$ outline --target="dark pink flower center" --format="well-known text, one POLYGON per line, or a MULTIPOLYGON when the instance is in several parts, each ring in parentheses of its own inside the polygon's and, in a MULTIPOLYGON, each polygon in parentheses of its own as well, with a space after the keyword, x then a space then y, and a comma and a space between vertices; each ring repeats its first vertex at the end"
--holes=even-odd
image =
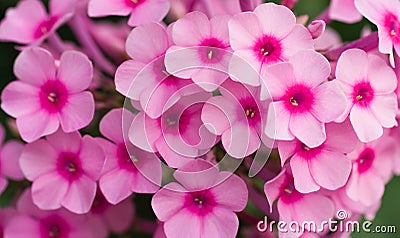
POLYGON ((389 35, 392 39, 393 41, 398 42, 400 41, 400 23, 398 19, 394 14, 390 13, 388 14, 387 14, 384 21, 384 25, 389 35))
POLYGON ((214 196, 210 190, 201 190, 203 191, 199 191, 188 193, 186 195, 184 207, 186 207, 190 211, 195 214, 199 216, 203 216, 208 214, 208 213, 212 212, 213 208, 217 205, 214 196))
POLYGON ((118 145, 117 149, 117 153, 118 163, 120 167, 120 168, 128 170, 132 172, 136 172, 137 170, 134 164, 138 159, 133 155, 131 155, 129 154, 125 145, 125 144, 122 143, 118 145))
POLYGON ((68 92, 65 86, 61 81, 57 80, 48 80, 46 83, 41 86, 39 95, 41 107, 46 110, 50 113, 55 113, 60 112, 68 100, 68 92))
POLYGON ((50 216, 52 217, 47 217, 41 220, 40 223, 40 230, 41 238, 65 238, 69 237, 70 229, 69 225, 68 224, 65 220, 58 216, 50 216))
POLYGON ((141 4, 147 0, 125 0, 126 5, 132 8, 136 8, 137 7, 141 4))
POLYGON ((356 161, 356 162, 358 165, 358 172, 361 173, 362 173, 368 170, 372 165, 374 161, 375 157, 375 151, 371 148, 367 147, 360 153, 356 161))
POLYGON ((367 107, 371 101, 374 97, 374 91, 368 81, 364 81, 359 83, 354 86, 353 95, 353 99, 355 104, 365 107, 367 107))
POLYGON ((51 30, 56 22, 57 22, 58 18, 58 17, 53 16, 41 22, 37 28, 34 33, 34 38, 37 39, 41 37, 51 31, 51 30))
POLYGON ((314 96, 309 87, 302 84, 297 84, 287 89, 286 93, 283 97, 287 110, 293 113, 299 113, 304 112, 310 110, 314 103, 314 96))
POLYGON ((274 63, 280 61, 282 61, 282 48, 281 44, 279 40, 273 36, 265 35, 257 41, 253 48, 253 50, 256 56, 259 60, 260 61, 267 64, 274 63))
POLYGON ((225 50, 228 46, 218 39, 213 37, 205 39, 198 45, 202 47, 199 48, 199 54, 201 58, 202 62, 209 63, 213 63, 220 62, 222 59, 223 55, 225 52, 225 50))
POLYGON ((70 152, 61 152, 58 158, 57 165, 57 169, 60 174, 64 177, 69 180, 73 180, 79 178, 82 174, 82 169, 80 159, 77 154, 70 152))
POLYGON ((300 147, 297 153, 298 153, 299 156, 305 159, 309 159, 310 160, 317 157, 319 153, 320 154, 322 152, 324 144, 323 146, 323 144, 315 148, 311 148, 306 145, 302 143, 300 143, 300 147))
MULTIPOLYGON (((244 98, 239 101, 241 105, 242 109, 243 110, 239 112, 241 113, 245 112, 244 113, 250 125, 253 125, 259 122, 260 122, 261 118, 260 111, 257 103, 254 98, 250 97, 244 98)), ((244 114, 240 115, 241 116, 244 114)))
POLYGON ((295 189, 293 179, 291 181, 287 181, 289 182, 283 188, 280 199, 281 201, 287 204, 293 203, 297 201, 303 197, 304 196, 295 189))

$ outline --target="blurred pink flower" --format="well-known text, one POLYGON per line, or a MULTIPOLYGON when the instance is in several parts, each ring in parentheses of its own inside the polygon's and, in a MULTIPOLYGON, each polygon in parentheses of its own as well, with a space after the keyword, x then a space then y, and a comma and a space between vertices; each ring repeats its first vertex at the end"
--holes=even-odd
POLYGON ((152 207, 158 219, 164 222, 164 230, 167 237, 231 237, 235 237, 238 230, 239 222, 235 212, 241 212, 245 207, 247 202, 248 196, 246 185, 238 176, 227 172, 219 172, 217 167, 213 167, 209 162, 198 159, 190 162, 175 172, 174 176, 179 183, 173 182, 168 184, 153 196, 152 207))
POLYGON ((90 211, 88 215, 90 225, 96 238, 104 238, 109 237, 110 232, 120 234, 127 230, 132 224, 134 217, 134 207, 133 202, 130 198, 126 199, 118 204, 117 205, 113 205, 107 202, 103 195, 98 191, 97 193, 90 211))
POLYGON ((236 76, 232 79, 254 86, 260 85, 260 78, 264 78, 264 72, 267 66, 287 60, 294 54, 300 50, 309 49, 313 49, 313 41, 311 36, 307 29, 302 25, 296 23, 296 18, 292 11, 285 7, 271 3, 267 3, 259 6, 252 12, 247 12, 241 13, 233 17, 229 23, 230 44, 234 52, 229 68, 229 73, 236 76))
POLYGON ((128 111, 123 109, 113 109, 103 117, 100 123, 100 132, 110 141, 100 138, 95 139, 103 149, 106 156, 106 161, 104 165, 103 171, 99 181, 99 186, 105 197, 111 204, 117 204, 129 196, 134 192, 141 193, 154 193, 158 190, 161 183, 161 160, 154 154, 143 151, 135 147, 129 142, 127 133, 131 122, 132 122, 134 115, 128 111))
POLYGON ((203 92, 181 98, 174 106, 169 109, 160 117, 156 119, 152 119, 140 111, 135 117, 129 129, 129 138, 133 145, 149 152, 158 152, 170 167, 178 168, 193 159, 206 153, 211 147, 215 145, 217 141, 217 137, 205 128, 201 119, 201 110, 205 102, 211 97, 210 93, 203 92))
POLYGON ((167 14, 170 8, 170 4, 168 0, 89 0, 88 11, 89 16, 94 17, 101 17, 114 15, 121 16, 126 16, 131 15, 127 23, 131 26, 136 26, 147 23, 152 22, 160 22, 167 14))
POLYGON ((5 131, 4 127, 0 124, 0 193, 1 195, 8 185, 7 179, 20 180, 25 179, 19 166, 19 159, 24 145, 20 142, 15 140, 11 140, 4 143, 5 135, 5 131))
MULTIPOLYGON (((264 190, 272 211, 274 201, 278 200, 277 205, 278 211, 280 216, 280 220, 288 223, 294 221, 301 225, 306 224, 302 222, 312 221, 316 224, 322 224, 334 216, 334 204, 332 200, 320 192, 315 192, 304 194, 301 193, 295 189, 294 184, 293 177, 289 168, 284 167, 281 173, 271 180, 265 183, 264 190)), ((303 226, 303 230, 307 232, 307 226, 303 226)), ((301 233, 296 233, 296 237, 300 237, 301 233)))
POLYGON ((393 70, 378 56, 370 54, 358 49, 350 49, 342 54, 337 62, 336 73, 337 81, 345 93, 347 99, 347 103, 346 109, 342 115, 337 121, 344 121, 350 113, 350 120, 359 139, 363 142, 370 142, 382 136, 383 132, 383 128, 390 128, 397 125, 395 118, 398 110, 398 103, 396 94, 394 92, 397 86, 397 79, 393 70))
POLYGON ((18 2, 17 6, 14 8, 7 9, 6 15, 0 25, 0 41, 10 41, 23 44, 33 44, 38 45, 47 37, 54 32, 72 16, 76 5, 75 0, 50 0, 50 14, 47 14, 45 7, 41 1, 37 0, 23 0, 18 2))
POLYGON ((26 145, 22 153, 20 160, 20 166, 26 178, 33 182, 32 187, 32 197, 34 202, 40 209, 47 210, 52 210, 64 207, 72 212, 80 214, 88 212, 93 202, 95 195, 97 186, 96 182, 99 178, 105 160, 103 152, 92 137, 86 135, 82 138, 79 132, 67 133, 58 130, 57 132, 42 139, 26 145))
POLYGON ((87 222, 87 216, 84 216, 71 213, 64 209, 60 209, 55 211, 45 211, 41 210, 35 205, 33 203, 30 189, 26 189, 22 195, 19 198, 17 202, 17 209, 18 213, 11 219, 5 228, 4 233, 4 237, 15 238, 35 238, 61 237, 80 238, 84 237, 87 238, 95 238, 90 229, 87 222))
POLYGON ((346 100, 343 93, 337 85, 335 81, 325 82, 328 78, 330 73, 330 66, 328 61, 320 54, 310 50, 305 50, 299 52, 291 57, 288 62, 280 63, 269 67, 266 72, 266 76, 263 80, 261 91, 261 99, 268 97, 268 92, 270 93, 274 102, 269 107, 265 132, 268 137, 280 140, 292 140, 296 137, 308 147, 313 148, 321 145, 326 140, 325 128, 324 124, 335 120, 344 112, 346 100))
POLYGON ((166 110, 179 100, 181 96, 201 91, 201 88, 192 86, 188 88, 188 85, 193 84, 191 80, 178 78, 169 74, 166 70, 164 63, 164 56, 171 43, 167 31, 164 26, 156 23, 151 23, 135 28, 130 34, 126 43, 126 50, 128 54, 132 59, 124 62, 117 70, 115 77, 116 88, 119 92, 133 100, 140 101, 140 104, 148 116, 154 119, 161 116, 166 110))
POLYGON ((381 138, 373 142, 365 144, 361 144, 351 153, 347 156, 353 161, 353 167, 352 172, 346 187, 346 191, 349 198, 366 206, 370 206, 379 202, 384 192, 385 185, 393 175, 394 156, 396 153, 396 141, 386 134, 381 138))
POLYGON ((261 103, 259 99, 259 88, 247 87, 241 84, 228 79, 221 86, 219 90, 222 95, 210 98, 205 104, 202 110, 201 119, 207 128, 216 135, 221 136, 222 144, 229 155, 236 158, 243 158, 255 152, 260 147, 261 139, 263 132, 263 126, 266 119, 265 117, 267 110, 267 103, 261 103))
POLYGON ((333 20, 335 20, 347 23, 354 23, 358 22, 362 20, 362 16, 355 6, 355 0, 333 0, 330 2, 329 13, 329 17, 333 20))
POLYGON ((229 46, 228 22, 231 16, 218 16, 214 17, 209 20, 205 14, 200 12, 191 12, 180 19, 173 25, 172 32, 172 36, 173 40, 176 45, 169 48, 166 54, 165 61, 165 65, 168 72, 180 78, 192 78, 193 81, 205 90, 210 92, 216 90, 221 83, 225 81, 228 77, 227 71, 231 54, 229 46))
POLYGON ((290 165, 294 179, 294 185, 297 191, 303 193, 307 193, 319 190, 321 187, 331 190, 335 190, 345 185, 349 177, 352 167, 351 160, 345 155, 353 151, 358 141, 356 136, 351 126, 350 122, 347 121, 341 124, 330 123, 326 125, 326 131, 327 139, 323 144, 315 148, 310 148, 297 140, 290 142, 280 141, 278 145, 282 166, 286 160, 290 158, 290 165))
POLYGON ((62 54, 58 67, 53 57, 49 52, 41 48, 31 48, 23 51, 17 58, 14 65, 14 72, 19 80, 11 82, 3 91, 1 97, 2 101, 1 106, 4 111, 10 115, 17 118, 16 123, 21 136, 25 141, 30 142, 34 141, 41 137, 55 132, 60 126, 64 132, 72 132, 87 126, 92 120, 94 113, 94 100, 92 94, 86 90, 89 86, 92 80, 92 65, 88 58, 83 54, 75 51, 67 51, 62 54))

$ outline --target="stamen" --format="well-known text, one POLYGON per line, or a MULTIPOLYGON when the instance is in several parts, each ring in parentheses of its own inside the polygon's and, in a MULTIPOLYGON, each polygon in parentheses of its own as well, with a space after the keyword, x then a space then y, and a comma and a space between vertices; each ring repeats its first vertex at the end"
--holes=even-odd
POLYGON ((356 98, 357 101, 359 101, 363 99, 363 96, 359 95, 357 95, 356 98))
POLYGON ((396 32, 393 28, 390 32, 391 37, 392 36, 396 36, 396 32))
POLYGON ((162 72, 166 77, 167 75, 167 77, 171 75, 165 70, 162 70, 162 72))
POLYGON ((254 118, 255 114, 255 111, 252 109, 246 109, 245 111, 245 115, 250 118, 254 118))
POLYGON ((130 0, 135 4, 139 3, 138 2, 138 0, 130 0))
POLYGON ((53 103, 57 101, 57 95, 54 93, 49 93, 48 97, 47 98, 49 101, 53 103))
POLYGON ((311 150, 310 149, 308 146, 304 145, 303 144, 303 149, 307 151, 311 150))
POLYGON ((213 52, 211 49, 208 54, 208 59, 211 60, 213 56, 213 52))
POLYGON ((176 121, 174 120, 172 120, 168 118, 166 120, 168 125, 171 126, 172 126, 176 125, 176 121))
POLYGON ((130 155, 130 157, 131 161, 136 162, 140 161, 133 155, 130 155))
POLYGON ((291 192, 293 191, 287 188, 285 188, 284 191, 285 192, 289 194, 293 193, 291 192))
POLYGON ((261 48, 261 52, 264 56, 268 56, 269 54, 269 53, 267 50, 266 52, 264 48, 261 48))
POLYGON ((43 34, 47 33, 48 31, 48 29, 44 26, 43 25, 40 29, 43 34))
POLYGON ((203 203, 204 202, 200 199, 196 197, 194 200, 196 204, 197 203, 198 205, 202 205, 203 203))
POLYGON ((296 99, 293 98, 295 97, 291 97, 290 100, 291 105, 295 106, 295 107, 299 106, 299 105, 296 99))
POLYGON ((68 171, 72 173, 76 172, 77 170, 75 166, 71 161, 68 165, 68 171))

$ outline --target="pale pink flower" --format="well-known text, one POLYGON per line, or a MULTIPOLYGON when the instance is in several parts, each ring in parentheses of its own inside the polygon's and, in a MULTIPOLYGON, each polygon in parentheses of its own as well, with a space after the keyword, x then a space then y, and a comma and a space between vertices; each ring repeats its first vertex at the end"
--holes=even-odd
MULTIPOLYGON (((280 216, 280 220, 289 223, 293 221, 297 222, 300 226, 306 222, 312 221, 316 224, 321 224, 333 217, 335 208, 332 200, 320 192, 315 192, 304 194, 301 193, 295 189, 294 184, 293 177, 291 173, 290 168, 284 167, 281 173, 271 180, 265 183, 264 190, 272 211, 272 206, 274 201, 278 200, 277 205, 278 211, 280 216)), ((296 233, 296 237, 300 237, 301 233, 296 233)), ((307 226, 302 227, 306 232, 307 226)))
POLYGON ((24 0, 18 2, 18 5, 14 8, 7 9, 6 15, 0 25, 0 41, 10 41, 23 44, 38 44, 51 34, 54 32, 72 16, 76 3, 72 0, 50 0, 50 13, 47 14, 45 7, 41 1, 37 0, 24 0))
MULTIPOLYGON (((41 210, 33 203, 31 195, 31 189, 26 189, 22 195, 19 198, 17 202, 17 209, 18 213, 11 219, 5 228, 4 233, 4 237, 13 238, 41 238, 58 237, 83 238, 81 237, 90 238, 96 238, 92 234, 91 230, 89 229, 87 216, 84 216, 71 213, 64 209, 60 209, 55 211, 45 211, 41 210)), ((56 190, 57 186, 52 190, 56 190)))
POLYGON ((131 122, 132 122, 134 115, 128 111, 123 109, 114 109, 103 117, 100 123, 100 132, 110 141, 100 138, 95 139, 105 152, 106 158, 102 174, 99 180, 99 186, 105 197, 111 204, 117 204, 129 196, 134 192, 141 193, 154 193, 158 190, 161 183, 161 162, 156 155, 141 150, 134 146, 129 142, 127 133, 131 122))
POLYGON ((263 80, 261 91, 261 99, 266 98, 268 96, 268 89, 273 101, 269 107, 265 132, 268 137, 283 140, 292 140, 296 137, 303 143, 311 148, 319 146, 325 141, 326 137, 324 124, 335 120, 344 112, 346 100, 343 93, 337 85, 335 81, 325 82, 330 74, 330 66, 328 61, 321 55, 314 51, 306 50, 297 53, 289 59, 289 62, 280 63, 269 67, 266 71, 266 76, 263 80))
POLYGON ((2 101, 1 106, 4 111, 10 115, 17 118, 16 120, 17 126, 22 138, 28 142, 34 141, 41 137, 55 132, 60 126, 64 132, 72 132, 82 128, 88 125, 92 119, 94 114, 94 101, 93 96, 90 92, 85 91, 89 86, 92 80, 92 65, 88 58, 83 54, 75 51, 67 51, 62 54, 58 68, 52 55, 47 51, 41 48, 31 48, 23 51, 17 58, 14 65, 14 72, 19 80, 11 82, 3 91, 1 97, 2 101))
POLYGON ((191 78, 194 82, 207 91, 215 91, 221 83, 225 81, 228 77, 227 71, 231 54, 229 44, 228 22, 230 18, 229 16, 217 16, 210 19, 203 13, 199 12, 191 12, 180 19, 173 25, 172 32, 172 37, 176 46, 173 46, 168 49, 165 59, 165 65, 168 72, 180 78, 191 78))
POLYGON ((383 128, 390 128, 397 125, 395 118, 398 110, 398 102, 395 92, 397 85, 397 79, 393 70, 378 56, 370 54, 358 49, 350 49, 342 54, 338 61, 336 69, 336 77, 347 98, 346 109, 342 115, 337 121, 344 121, 350 113, 350 120, 359 139, 363 142, 370 142, 382 136, 383 132, 383 128))
POLYGON ((104 238, 109 237, 110 232, 119 234, 124 232, 131 226, 134 216, 134 204, 130 198, 126 199, 118 204, 117 205, 113 205, 107 202, 103 195, 98 191, 97 193, 90 211, 88 215, 89 217, 89 222, 95 237, 98 238, 104 238))
POLYGON ((300 50, 309 49, 313 49, 313 41, 311 36, 307 29, 302 25, 296 23, 296 17, 288 8, 272 3, 267 3, 259 6, 252 12, 245 12, 237 15, 232 18, 229 23, 230 44, 234 52, 229 68, 229 73, 235 76, 233 79, 254 86, 260 85, 260 76, 263 77, 264 70, 270 65, 287 60, 294 54, 300 50))
POLYGON ((128 54, 132 59, 124 62, 117 70, 115 77, 116 88, 119 92, 133 100, 140 101, 141 106, 149 117, 156 118, 160 116, 170 107, 179 100, 181 96, 193 93, 192 91, 201 91, 200 87, 186 87, 192 83, 191 80, 178 78, 169 74, 166 70, 164 63, 164 56, 171 43, 166 28, 157 23, 150 23, 133 29, 128 38, 126 44, 126 50, 128 54))
POLYGON ((0 195, 5 190, 8 184, 7 179, 20 180, 25 179, 19 166, 19 158, 23 148, 23 144, 18 141, 14 140, 10 140, 3 144, 5 137, 5 131, 4 127, 0 124, 0 195))
POLYGON ((316 39, 320 37, 324 34, 326 26, 326 23, 322 20, 313 20, 307 27, 307 28, 311 35, 313 39, 316 39))
POLYGON ((216 135, 221 136, 222 144, 229 155, 236 158, 243 158, 255 152, 260 147, 263 131, 263 127, 267 110, 267 103, 261 103, 259 99, 259 89, 254 87, 247 87, 229 79, 223 83, 219 89, 221 96, 216 96, 209 99, 205 104, 202 110, 201 119, 207 128, 216 135))
POLYGON ((238 230, 239 222, 235 212, 240 212, 245 208, 248 196, 246 185, 238 176, 227 172, 219 172, 218 169, 208 162, 199 159, 190 162, 186 165, 175 172, 174 176, 179 183, 173 182, 168 184, 153 196, 152 207, 158 219, 164 222, 164 230, 167 237, 191 237, 195 238, 206 237, 235 237, 238 230))
POLYGON ((147 23, 152 22, 160 22, 167 14, 170 8, 170 4, 168 0, 90 0, 88 7, 88 13, 90 17, 101 17, 114 15, 119 16, 126 16, 131 15, 127 23, 131 26, 136 26, 147 23))
POLYGON ((362 16, 355 6, 355 0, 333 0, 330 2, 329 11, 329 17, 333 20, 335 20, 347 23, 355 23, 361 21, 362 17, 362 16))
POLYGON ((156 119, 152 119, 142 112, 139 112, 135 117, 129 129, 129 139, 134 145, 148 152, 158 152, 170 167, 179 167, 193 159, 204 154, 213 146, 218 142, 217 137, 206 128, 201 120, 201 110, 204 104, 212 95, 204 92, 183 97, 173 106, 166 111, 162 116, 156 119))
POLYGON ((396 141, 385 134, 382 138, 373 142, 360 144, 353 152, 348 155, 353 162, 353 169, 346 187, 346 191, 349 198, 366 206, 370 206, 375 204, 380 201, 384 192, 385 185, 392 176, 392 170, 394 162, 393 154, 396 154, 396 141))
POLYGON ((93 202, 96 192, 97 186, 96 182, 99 178, 105 160, 103 151, 97 144, 93 138, 87 135, 82 138, 79 132, 67 133, 58 130, 57 132, 42 139, 26 145, 22 153, 20 160, 20 166, 26 178, 33 182, 32 187, 32 197, 34 202, 40 209, 47 210, 53 210, 62 207, 79 214, 88 212, 93 202))
POLYGON ((361 14, 377 26, 378 30, 379 38, 379 51, 384 54, 389 54, 393 60, 393 47, 399 56, 400 54, 400 18, 399 20, 400 12, 400 2, 397 0, 379 0, 381 1, 373 0, 354 0, 356 7, 361 14))
POLYGON ((286 160, 290 158, 290 165, 294 179, 294 185, 297 191, 303 193, 307 193, 319 190, 321 187, 331 190, 335 190, 345 185, 349 177, 352 167, 352 161, 345 155, 353 151, 358 141, 356 136, 351 126, 350 122, 346 121, 345 123, 339 124, 331 123, 326 125, 326 130, 327 138, 325 142, 319 146, 314 148, 310 148, 297 140, 290 142, 280 141, 278 145, 282 166, 286 160))

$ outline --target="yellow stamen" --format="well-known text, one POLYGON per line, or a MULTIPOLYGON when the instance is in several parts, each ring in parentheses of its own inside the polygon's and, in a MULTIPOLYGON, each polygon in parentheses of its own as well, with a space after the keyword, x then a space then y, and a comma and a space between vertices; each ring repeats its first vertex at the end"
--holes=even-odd
POLYGON ((266 52, 264 48, 261 48, 261 54, 262 52, 264 56, 268 56, 269 54, 269 53, 267 50, 266 52))
POLYGON ((40 29, 43 34, 47 33, 48 31, 48 29, 44 26, 43 25, 40 29))
POLYGON ((213 56, 213 52, 211 49, 208 54, 208 59, 211 60, 213 56))
POLYGON ((138 2, 138 0, 130 0, 135 4, 139 3, 138 2))
POLYGON ((134 162, 138 162, 139 161, 134 155, 130 155, 130 159, 134 162))
POLYGON ((57 101, 57 95, 54 93, 49 93, 48 97, 47 98, 49 101, 53 103, 57 101))
POLYGON ((304 150, 309 151, 310 149, 308 146, 304 145, 303 148, 304 150))
POLYGON ((359 101, 363 99, 363 96, 359 95, 357 95, 356 98, 357 101, 359 101))
POLYGON ((293 98, 295 97, 291 97, 290 100, 291 105, 295 106, 295 107, 299 106, 299 105, 296 99, 293 98))
POLYGON ((203 201, 198 198, 195 198, 194 200, 197 204, 202 205, 203 203, 203 201))
POLYGON ((396 32, 393 28, 390 32, 391 37, 392 36, 396 36, 396 32))
POLYGON ((293 191, 287 188, 285 188, 284 191, 285 192, 289 194, 293 193, 291 192, 293 191))

